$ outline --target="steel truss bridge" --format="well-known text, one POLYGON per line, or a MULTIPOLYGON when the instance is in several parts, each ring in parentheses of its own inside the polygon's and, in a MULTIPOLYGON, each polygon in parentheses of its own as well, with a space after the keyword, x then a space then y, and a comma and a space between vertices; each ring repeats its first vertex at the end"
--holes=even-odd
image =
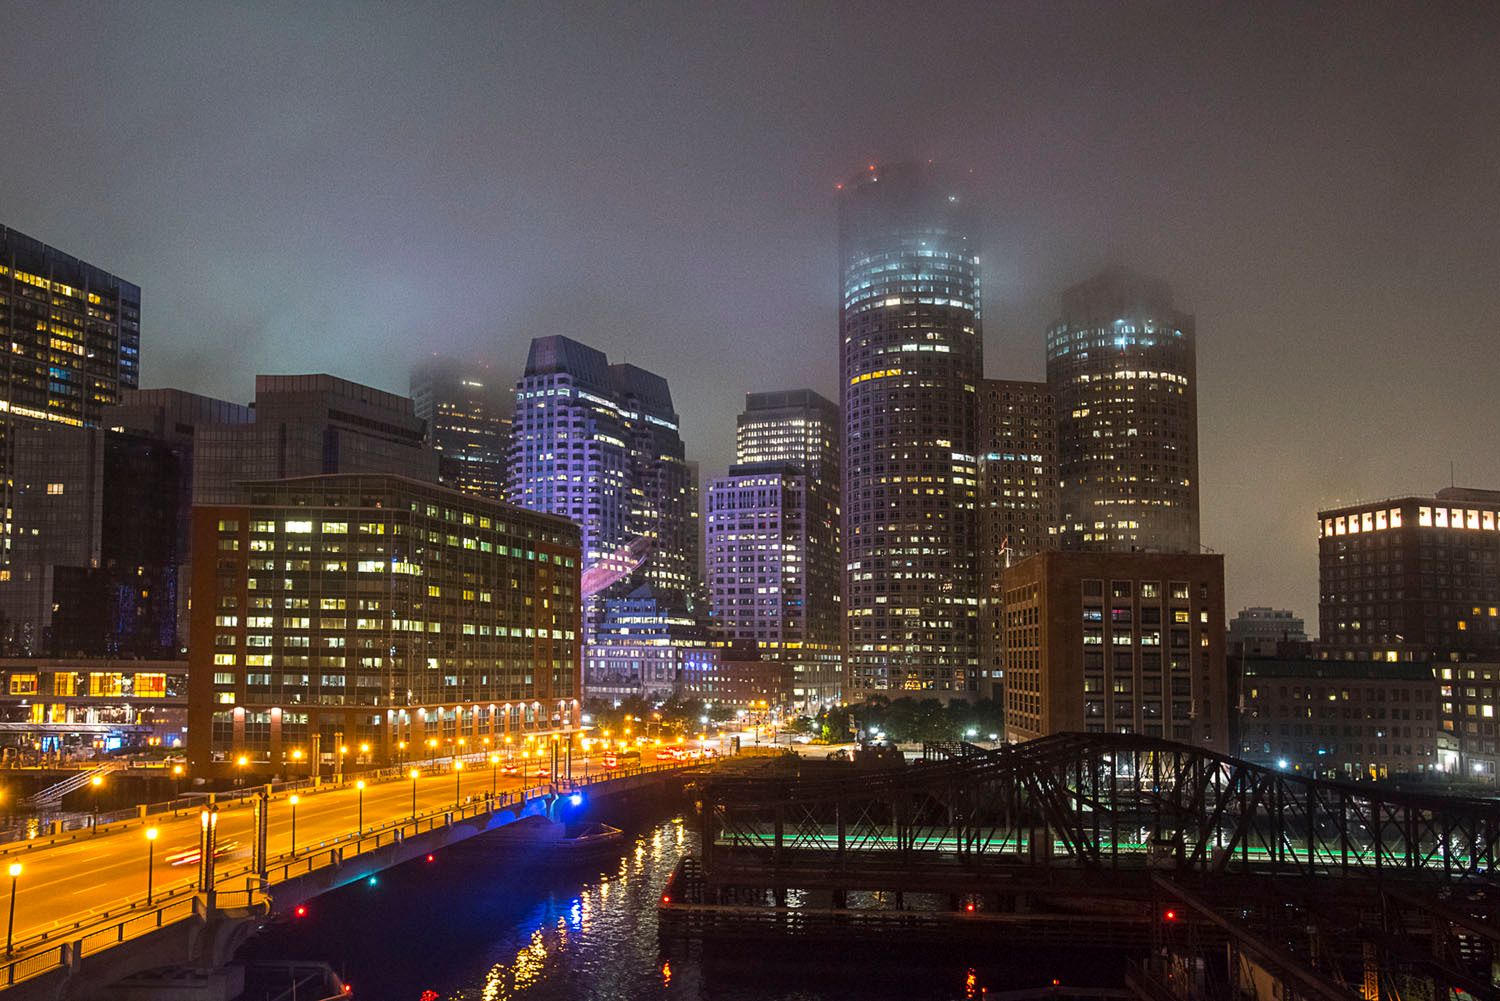
MULTIPOLYGON (((1182 948, 1222 959, 1226 942, 1232 956, 1272 972, 1285 997, 1378 997, 1404 991, 1410 976, 1491 998, 1500 952, 1500 885, 1493 881, 1500 840, 1500 801, 1448 797, 1318 780, 1248 763, 1199 747, 1129 734, 1063 734, 991 750, 965 744, 927 745, 922 762, 881 770, 813 768, 774 777, 708 778, 700 783, 702 856, 681 868, 669 890, 699 931, 719 920, 728 931, 730 911, 791 914, 810 893, 832 901, 825 917, 836 926, 860 919, 891 926, 889 906, 847 919, 851 893, 872 892, 901 911, 903 894, 947 895, 949 916, 973 923, 1052 928, 1057 941, 1090 934, 1149 943, 1154 963, 1171 953, 1175 964, 1134 971, 1138 996, 1214 997, 1212 986, 1183 972, 1182 948)), ((808 931, 818 926, 818 907, 802 907, 792 924, 808 931)), ((1243 987, 1243 974, 1222 971, 1224 997, 1243 987)))

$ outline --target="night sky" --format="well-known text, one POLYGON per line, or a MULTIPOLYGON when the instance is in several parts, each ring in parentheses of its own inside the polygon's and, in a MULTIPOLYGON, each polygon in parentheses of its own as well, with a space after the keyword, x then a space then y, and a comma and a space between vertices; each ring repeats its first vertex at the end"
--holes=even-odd
POLYGON ((691 455, 710 476, 731 461, 733 423, 745 391, 809 385, 837 398, 835 181, 872 159, 935 158, 968 168, 983 225, 987 375, 1041 378, 1044 333, 1063 287, 1114 261, 1166 277, 1198 320, 1204 545, 1227 554, 1231 613, 1245 603, 1290 606, 1316 624, 1315 512, 1321 505, 1438 488, 1450 482, 1500 488, 1500 393, 1500 4, 1312 5, 790 4, 28 4, 0 1, 0 220, 143 286, 143 382, 249 400, 255 372, 326 371, 404 393, 410 362, 436 349, 519 371, 530 337, 563 332, 669 378, 691 455))

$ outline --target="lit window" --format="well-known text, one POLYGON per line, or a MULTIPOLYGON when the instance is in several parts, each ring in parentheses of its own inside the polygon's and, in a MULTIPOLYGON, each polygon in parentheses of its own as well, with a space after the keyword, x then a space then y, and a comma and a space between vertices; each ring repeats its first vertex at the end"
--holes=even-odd
POLYGON ((49 495, 62 495, 64 492, 64 484, 60 482, 49 482, 46 486, 46 493, 49 495))

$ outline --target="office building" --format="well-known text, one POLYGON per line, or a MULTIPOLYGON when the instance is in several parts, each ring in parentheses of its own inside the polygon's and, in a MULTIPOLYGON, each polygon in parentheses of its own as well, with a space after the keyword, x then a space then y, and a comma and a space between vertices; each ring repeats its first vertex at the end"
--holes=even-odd
POLYGON ((1244 760, 1313 777, 1349 780, 1375 780, 1433 772, 1438 768, 1437 742, 1438 714, 1437 686, 1430 665, 1415 663, 1393 665, 1315 660, 1248 659, 1241 681, 1240 755, 1244 760))
MULTIPOLYGON (((1500 767, 1500 744, 1497 740, 1497 708, 1500 704, 1500 661, 1443 662, 1432 665, 1439 682, 1439 754, 1442 770, 1463 781, 1495 785, 1500 767)), ((1392 665, 1380 665, 1384 670, 1392 665)))
POLYGON ((600 621, 584 649, 584 694, 589 699, 621 700, 634 697, 657 703, 672 698, 680 688, 684 658, 692 652, 714 647, 713 637, 702 619, 683 610, 675 600, 663 601, 644 583, 629 592, 603 601, 600 621))
POLYGON ((857 702, 873 694, 967 699, 978 694, 980 665, 976 429, 977 393, 982 373, 981 304, 977 229, 959 190, 928 164, 876 164, 840 186, 840 404, 843 417, 843 525, 846 699, 857 702))
POLYGON ((1142 733, 1227 752, 1230 746, 1229 689, 1226 672, 1223 557, 1213 555, 1070 552, 1043 552, 1016 563, 1004 573, 1006 739, 1020 741, 1067 731, 1142 733))
POLYGON ((603 601, 648 584, 655 599, 678 610, 695 611, 702 606, 697 483, 694 469, 687 460, 668 386, 664 378, 629 364, 609 364, 603 353, 564 336, 533 339, 524 375, 517 386, 509 480, 510 503, 567 518, 581 525, 585 571, 621 562, 620 579, 593 597, 587 625, 591 631, 603 615, 603 601), (633 559, 628 551, 640 540, 647 540, 645 551, 633 559))
POLYGON ((1431 497, 1411 496, 1335 508, 1319 513, 1320 627, 1319 647, 1326 657, 1337 659, 1422 660, 1500 658, 1500 491, 1448 488, 1431 497))
POLYGON ((783 662, 789 675, 787 696, 802 710, 816 712, 819 707, 839 702, 842 696, 841 636, 842 620, 840 595, 843 571, 839 541, 838 415, 836 406, 809 390, 793 392, 749 394, 737 428, 737 464, 710 484, 707 511, 708 582, 715 625, 731 638, 755 642, 765 659, 783 662))
POLYGON ((437 454, 426 445, 424 423, 415 416, 411 399, 324 374, 314 375, 257 375, 253 422, 201 427, 197 430, 193 471, 195 504, 230 504, 243 499, 245 482, 334 474, 387 473, 435 483, 438 476, 437 454))
POLYGON ((1195 553, 1199 551, 1199 500, 1194 317, 1176 309, 1167 283, 1115 268, 1064 291, 1061 317, 1048 332, 1047 377, 1057 405, 1061 548, 1113 552, 1141 551, 1195 553))
POLYGON ((98 428, 102 409, 139 383, 141 290, 133 284, 9 228, 0 225, 0 341, 8 345, 0 371, 0 525, 0 565, 9 565, 15 532, 10 520, 14 506, 13 431, 28 427, 98 428))
POLYGON ((566 521, 403 477, 387 475, 331 475, 247 484, 240 503, 200 505, 194 508, 189 750, 192 774, 296 774, 302 769, 384 765, 400 759, 404 749, 437 746, 450 752, 460 738, 476 747, 505 737, 577 726, 580 670, 578 529, 566 521))
POLYGON ((429 445, 438 453, 439 479, 443 485, 490 499, 503 500, 507 489, 507 470, 511 422, 514 410, 513 379, 506 379, 482 364, 461 362, 453 358, 433 357, 416 366, 411 373, 410 387, 415 416, 425 423, 429 445))
POLYGON ((1303 619, 1290 611, 1265 607, 1248 607, 1240 611, 1229 623, 1228 634, 1229 652, 1232 657, 1254 657, 1273 658, 1287 655, 1283 652, 1304 647, 1308 642, 1303 619))
POLYGON ((1003 683, 1003 637, 1002 594, 1004 569, 1018 560, 1055 547, 1055 531, 1058 520, 1056 416, 1052 392, 1047 383, 987 379, 980 382, 977 431, 979 494, 979 565, 981 580, 979 610, 981 659, 980 692, 996 698, 1003 683))
POLYGON ((789 698, 784 686, 787 677, 784 663, 761 657, 754 644, 736 643, 723 646, 688 651, 682 659, 680 680, 677 693, 679 698, 701 700, 715 707, 726 707, 737 710, 766 710, 784 704, 789 698))

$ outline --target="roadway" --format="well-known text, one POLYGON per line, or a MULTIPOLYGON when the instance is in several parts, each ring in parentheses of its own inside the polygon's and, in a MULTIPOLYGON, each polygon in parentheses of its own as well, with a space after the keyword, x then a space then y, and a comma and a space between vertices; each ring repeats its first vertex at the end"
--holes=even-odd
MULTIPOLYGON (((198 848, 200 821, 197 809, 174 816, 167 813, 140 823, 111 828, 54 845, 10 852, 0 863, 0 881, 7 865, 18 862, 24 867, 17 881, 13 935, 17 943, 51 929, 67 926, 92 914, 146 897, 149 844, 144 834, 148 824, 160 830, 154 847, 153 890, 155 894, 196 882, 197 863, 172 866, 168 857, 198 848)), ((362 793, 365 830, 412 817, 414 784, 416 814, 440 811, 466 798, 481 798, 488 792, 515 793, 525 786, 538 787, 534 769, 528 776, 530 782, 492 770, 487 761, 471 761, 460 771, 425 772, 414 782, 406 777, 367 786, 362 793)), ((295 814, 296 848, 302 852, 322 841, 352 834, 359 824, 361 793, 351 782, 343 786, 299 791, 295 814)), ((218 824, 219 843, 238 842, 237 848, 218 857, 220 870, 237 868, 250 861, 255 811, 249 805, 221 808, 218 824)), ((293 850, 293 808, 286 793, 271 797, 267 852, 272 859, 293 850)), ((574 776, 583 777, 582 763, 575 758, 574 776)), ((596 776, 604 771, 595 764, 589 771, 596 776)), ((244 884, 237 879, 226 885, 236 889, 244 884)))

